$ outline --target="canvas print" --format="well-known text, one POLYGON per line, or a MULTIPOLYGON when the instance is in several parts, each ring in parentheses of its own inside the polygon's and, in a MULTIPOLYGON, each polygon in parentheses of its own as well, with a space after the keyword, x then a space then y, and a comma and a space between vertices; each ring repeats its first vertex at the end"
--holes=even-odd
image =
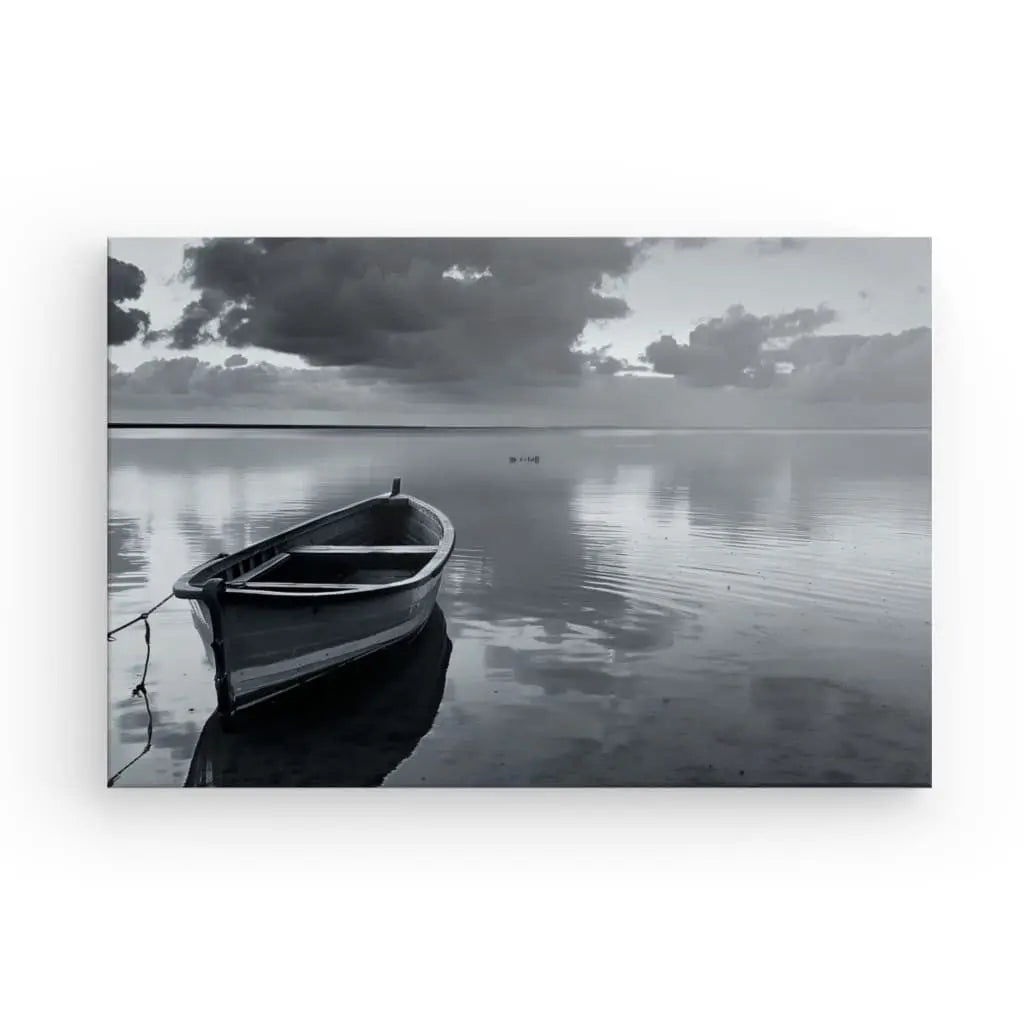
POLYGON ((237 238, 111 238, 108 247, 108 786, 197 786, 929 786, 931 781, 931 270, 928 238, 237 238))

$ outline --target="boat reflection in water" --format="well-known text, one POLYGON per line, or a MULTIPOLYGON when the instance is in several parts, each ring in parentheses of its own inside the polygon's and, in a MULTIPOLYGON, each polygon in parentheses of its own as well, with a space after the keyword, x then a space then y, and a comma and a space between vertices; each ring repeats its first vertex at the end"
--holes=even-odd
POLYGON ((206 722, 193 755, 185 783, 186 787, 215 786, 288 787, 380 785, 389 773, 405 760, 432 726, 443 695, 451 648, 444 613, 436 605, 422 631, 413 639, 328 674, 300 688, 240 714, 230 731, 225 731, 216 711, 206 722))

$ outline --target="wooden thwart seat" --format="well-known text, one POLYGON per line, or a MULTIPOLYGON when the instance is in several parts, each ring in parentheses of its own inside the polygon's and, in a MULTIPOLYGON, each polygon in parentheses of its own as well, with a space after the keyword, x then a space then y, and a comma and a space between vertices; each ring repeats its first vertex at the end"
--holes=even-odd
POLYGON ((437 546, 424 545, 351 546, 329 545, 304 545, 290 549, 290 553, 296 555, 336 556, 342 557, 379 555, 384 556, 400 556, 421 557, 425 555, 431 556, 437 552, 437 546))
POLYGON ((245 589, 326 591, 352 589, 386 585, 411 577, 428 564, 438 551, 437 545, 302 545, 291 548, 230 581, 230 585, 245 589))
POLYGON ((280 565, 288 559, 289 555, 286 551, 269 559, 254 567, 250 570, 237 576, 230 581, 234 585, 242 585, 280 565))
POLYGON ((256 589, 277 590, 310 590, 333 591, 362 589, 361 586, 341 583, 310 583, 279 581, 263 581, 255 579, 239 583, 232 582, 231 586, 239 586, 256 589))

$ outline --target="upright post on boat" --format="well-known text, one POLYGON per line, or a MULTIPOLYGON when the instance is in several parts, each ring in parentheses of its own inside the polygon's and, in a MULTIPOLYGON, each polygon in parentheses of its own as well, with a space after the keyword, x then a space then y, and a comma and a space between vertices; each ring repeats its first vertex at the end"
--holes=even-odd
POLYGON ((391 492, 391 496, 395 496, 399 494, 401 487, 401 478, 397 477, 393 479, 392 489, 391 492))
POLYGON ((218 702, 218 709, 222 722, 229 720, 232 710, 232 703, 224 649, 224 635, 221 599, 225 589, 225 581, 221 578, 215 578, 207 581, 202 588, 202 599, 210 614, 212 635, 211 646, 214 657, 215 686, 218 702))

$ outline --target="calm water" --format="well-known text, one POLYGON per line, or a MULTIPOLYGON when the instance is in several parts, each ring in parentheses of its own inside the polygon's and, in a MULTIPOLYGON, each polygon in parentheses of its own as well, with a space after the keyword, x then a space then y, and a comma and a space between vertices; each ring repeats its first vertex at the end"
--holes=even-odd
MULTIPOLYGON (((926 433, 577 432, 537 433, 119 430, 110 434, 109 615, 113 626, 160 600, 183 571, 221 551, 231 551, 302 519, 387 489, 398 474, 407 490, 442 508, 456 524, 457 542, 435 616, 413 661, 380 665, 377 689, 364 673, 341 705, 299 728, 267 741, 332 756, 339 778, 362 779, 364 701, 374 701, 373 735, 396 737, 393 757, 371 757, 365 775, 401 785, 930 784, 930 436, 926 433)), ((182 785, 214 703, 212 675, 185 603, 175 599, 154 616, 149 688, 156 722, 153 749, 121 778, 120 785, 182 785)), ((143 749, 147 719, 141 701, 128 699, 145 656, 140 626, 110 643, 110 771, 143 749)), ((230 755, 259 759, 259 736, 230 755)))

